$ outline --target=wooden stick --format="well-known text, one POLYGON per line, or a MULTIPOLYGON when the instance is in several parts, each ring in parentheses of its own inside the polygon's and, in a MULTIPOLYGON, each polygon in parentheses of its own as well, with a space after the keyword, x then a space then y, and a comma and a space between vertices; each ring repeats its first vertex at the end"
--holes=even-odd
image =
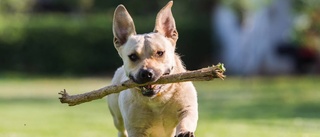
POLYGON ((191 71, 187 71, 187 72, 163 76, 158 80, 154 82, 142 84, 138 84, 132 81, 133 80, 128 80, 118 85, 112 85, 108 86, 95 90, 81 94, 73 95, 69 95, 66 91, 65 89, 59 93, 62 96, 59 98, 61 103, 66 103, 70 106, 74 106, 83 103, 98 99, 100 99, 110 94, 117 93, 118 93, 126 89, 131 88, 148 85, 157 84, 162 84, 173 83, 191 81, 207 81, 212 80, 215 78, 219 78, 223 80, 225 77, 223 74, 225 71, 223 64, 219 63, 218 65, 214 66, 214 65, 207 68, 203 68, 198 70, 191 71))

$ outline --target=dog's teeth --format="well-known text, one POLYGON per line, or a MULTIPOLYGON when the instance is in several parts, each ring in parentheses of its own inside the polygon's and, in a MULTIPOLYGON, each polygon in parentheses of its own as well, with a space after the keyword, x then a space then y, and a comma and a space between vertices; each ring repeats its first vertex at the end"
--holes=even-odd
POLYGON ((144 87, 147 89, 152 89, 153 88, 152 85, 148 85, 144 87))

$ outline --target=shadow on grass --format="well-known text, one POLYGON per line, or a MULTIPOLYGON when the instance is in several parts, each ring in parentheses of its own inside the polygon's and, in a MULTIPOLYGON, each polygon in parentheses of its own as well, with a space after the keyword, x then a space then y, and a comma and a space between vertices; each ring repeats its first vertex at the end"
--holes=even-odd
POLYGON ((319 91, 320 87, 318 83, 320 77, 312 76, 314 77, 268 77, 246 78, 238 77, 240 78, 229 78, 224 81, 204 82, 199 82, 195 83, 198 92, 200 116, 211 118, 231 118, 238 119, 273 118, 320 118, 320 95, 319 91))
POLYGON ((200 115, 209 118, 225 118, 244 119, 267 118, 320 118, 320 102, 312 100, 299 102, 297 101, 291 102, 287 102, 281 99, 266 99, 257 97, 253 99, 249 99, 243 98, 244 99, 222 98, 218 99, 218 98, 210 98, 204 93, 199 93, 199 107, 200 115))

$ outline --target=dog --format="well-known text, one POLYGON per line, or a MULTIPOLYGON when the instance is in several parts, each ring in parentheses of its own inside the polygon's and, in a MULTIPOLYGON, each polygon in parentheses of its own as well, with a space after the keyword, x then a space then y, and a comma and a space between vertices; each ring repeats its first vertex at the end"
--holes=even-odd
MULTIPOLYGON (((115 127, 117 128, 119 137, 194 137, 198 118, 198 107, 196 90, 191 81, 178 83, 151 85, 128 89, 116 94, 112 94, 107 97, 109 109, 113 117, 115 127)), ((169 1, 159 12, 157 15, 153 32, 142 34, 136 34, 134 23, 130 15, 124 6, 120 5, 115 9, 113 21, 113 25, 114 45, 123 62, 123 66, 117 69, 112 80, 112 84, 119 84, 124 81, 130 79, 139 84, 154 82, 164 75, 179 73, 186 71, 180 58, 175 52, 176 43, 178 39, 178 34, 173 16, 171 10, 174 1, 169 1)))

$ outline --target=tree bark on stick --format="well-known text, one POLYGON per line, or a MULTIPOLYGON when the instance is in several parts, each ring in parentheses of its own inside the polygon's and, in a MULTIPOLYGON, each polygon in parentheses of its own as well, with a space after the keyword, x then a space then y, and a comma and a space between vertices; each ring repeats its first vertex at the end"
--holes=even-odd
POLYGON ((189 71, 182 73, 175 74, 169 75, 165 75, 158 79, 157 81, 143 84, 138 84, 134 82, 131 80, 124 81, 123 83, 116 85, 112 85, 108 86, 95 90, 81 94, 71 95, 68 94, 65 89, 59 93, 61 96, 59 99, 61 103, 66 103, 70 106, 74 106, 83 103, 98 99, 100 99, 110 94, 117 93, 118 93, 126 89, 142 86, 156 84, 162 84, 173 83, 191 81, 209 81, 214 79, 215 78, 219 78, 223 80, 225 77, 223 74, 225 71, 223 64, 219 63, 218 65, 200 69, 199 70, 189 71))

